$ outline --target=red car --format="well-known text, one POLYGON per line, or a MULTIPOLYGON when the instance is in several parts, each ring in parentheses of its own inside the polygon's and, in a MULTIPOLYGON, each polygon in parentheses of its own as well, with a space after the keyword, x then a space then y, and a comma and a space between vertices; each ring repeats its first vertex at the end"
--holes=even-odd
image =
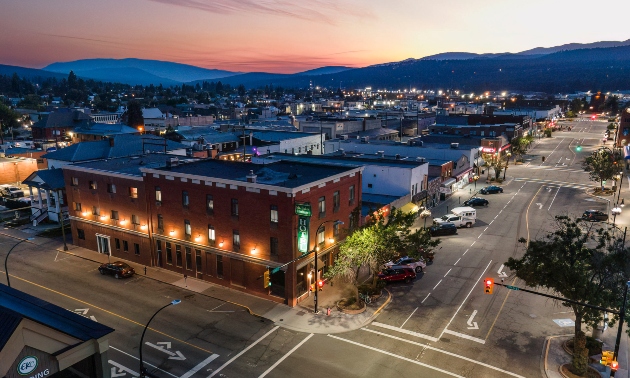
POLYGON ((378 278, 386 282, 405 281, 405 283, 409 283, 413 281, 416 277, 416 273, 413 268, 405 266, 392 266, 391 268, 385 269, 380 273, 378 274, 378 278))

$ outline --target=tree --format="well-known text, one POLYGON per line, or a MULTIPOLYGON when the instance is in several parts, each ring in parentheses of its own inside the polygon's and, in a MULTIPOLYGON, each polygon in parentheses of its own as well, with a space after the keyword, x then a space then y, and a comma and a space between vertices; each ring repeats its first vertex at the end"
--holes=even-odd
MULTIPOLYGON (((520 259, 511 258, 504 264, 514 272, 518 278, 524 281, 527 286, 546 289, 568 299, 602 307, 616 309, 620 308, 624 287, 627 280, 630 265, 629 252, 623 245, 621 239, 612 236, 609 232, 602 229, 583 231, 579 220, 572 220, 566 216, 556 216, 556 228, 539 240, 532 241, 527 245, 525 253, 520 259)), ((563 306, 571 308, 575 316, 574 334, 578 336, 583 324, 593 327, 603 321, 603 312, 562 301, 563 306)), ((583 355, 572 363, 575 370, 584 364, 583 355)), ((613 324, 617 318, 609 318, 609 324, 613 324)), ((522 237, 520 243, 528 243, 522 237)))
POLYGON ((525 154, 528 148, 530 143, 531 143, 529 139, 525 137, 516 137, 512 139, 511 144, 511 148, 512 152, 515 156, 515 161, 518 160, 522 160, 522 155, 525 154))
POLYGON ((620 169, 617 162, 618 158, 617 154, 606 148, 600 148, 584 159, 582 165, 585 171, 589 172, 589 179, 592 181, 599 182, 602 189, 603 190, 606 181, 611 179, 618 174, 620 169))
POLYGON ((4 144, 4 135, 7 130, 11 129, 18 128, 20 124, 19 124, 18 120, 20 119, 21 115, 5 105, 0 102, 0 139, 4 144))
MULTIPOLYGON (((489 154, 487 153, 482 155, 483 158, 487 165, 493 169, 495 176, 495 180, 499 180, 501 174, 503 170, 507 165, 507 161, 504 157, 497 153, 495 154, 489 154)), ((488 174, 489 177, 489 171, 488 174)))
POLYGON ((138 101, 129 101, 126 113, 127 125, 131 126, 136 128, 144 126, 144 118, 142 112, 142 107, 138 101))

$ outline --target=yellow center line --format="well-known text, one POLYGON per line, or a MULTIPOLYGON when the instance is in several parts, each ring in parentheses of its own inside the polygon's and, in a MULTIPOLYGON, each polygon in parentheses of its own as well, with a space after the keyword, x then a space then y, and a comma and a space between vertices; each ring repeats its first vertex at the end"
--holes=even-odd
MULTIPOLYGON (((138 322, 97 306, 90 303, 55 290, 47 287, 19 277, 10 274, 11 277, 30 284, 40 288, 62 296, 73 300, 86 305, 90 307, 104 312, 144 328, 146 326, 143 324, 138 322)), ((177 338, 168 334, 155 329, 149 327, 147 329, 167 337, 171 339, 182 343, 205 352, 213 355, 213 352, 185 341, 177 338)))

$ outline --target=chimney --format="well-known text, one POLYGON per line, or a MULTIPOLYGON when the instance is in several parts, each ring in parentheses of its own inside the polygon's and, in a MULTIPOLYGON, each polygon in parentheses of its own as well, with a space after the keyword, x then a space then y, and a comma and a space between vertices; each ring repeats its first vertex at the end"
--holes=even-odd
POLYGON ((247 182, 253 183, 257 183, 256 182, 257 175, 253 173, 255 172, 252 170, 250 170, 250 173, 246 176, 247 180, 247 182))

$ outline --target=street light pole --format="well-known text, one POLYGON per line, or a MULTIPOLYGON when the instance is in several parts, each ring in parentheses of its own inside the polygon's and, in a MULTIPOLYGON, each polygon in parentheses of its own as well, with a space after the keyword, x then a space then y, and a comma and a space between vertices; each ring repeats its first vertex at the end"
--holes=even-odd
POLYGON ((4 264, 6 276, 7 284, 10 288, 10 283, 8 269, 8 265, 7 267, 8 262, 8 258, 11 253, 15 247, 26 241, 31 241, 35 239, 31 237, 31 238, 24 239, 20 241, 11 247, 11 249, 10 249, 5 257, 5 264, 4 264))
MULTIPOLYGON (((314 280, 315 284, 314 297, 314 313, 318 313, 318 282, 319 284, 318 275, 318 253, 317 238, 316 241, 316 245, 314 249, 314 264, 315 276, 314 280)), ((316 239, 319 232, 323 225, 330 222, 334 222, 334 224, 344 224, 344 222, 339 220, 331 221, 333 220, 328 220, 321 223, 318 227, 316 231, 316 239)))
POLYGON ((168 306, 180 304, 182 300, 176 299, 156 311, 147 323, 144 328, 143 332, 141 336, 139 348, 139 353, 140 373, 140 377, 142 378, 146 376, 146 370, 143 365, 143 356, 142 352, 143 348, 143 340, 147 329, 150 323, 157 314, 168 306))
MULTIPOLYGON (((617 360, 622 332, 623 325, 625 318, 625 313, 627 297, 628 289, 630 285, 630 281, 627 281, 624 290, 624 294, 623 301, 620 314, 618 329, 615 345, 613 357, 613 361, 617 360)), ((615 376, 615 371, 612 371, 610 376, 613 377, 615 376)))

